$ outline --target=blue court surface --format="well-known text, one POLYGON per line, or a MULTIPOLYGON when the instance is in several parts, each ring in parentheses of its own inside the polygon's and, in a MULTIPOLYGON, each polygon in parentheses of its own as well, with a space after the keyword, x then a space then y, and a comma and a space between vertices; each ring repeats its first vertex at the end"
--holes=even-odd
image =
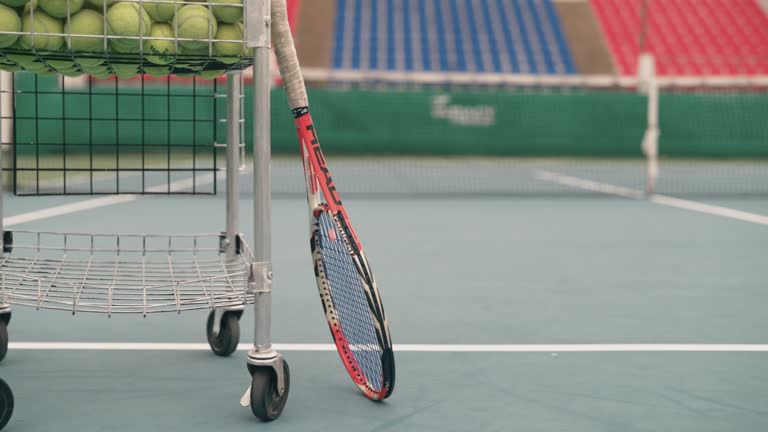
MULTIPOLYGON (((572 173, 537 177, 539 181, 569 183, 574 193, 537 196, 494 194, 470 198, 465 195, 408 196, 351 194, 345 202, 379 281, 396 348, 397 380, 393 397, 380 404, 363 398, 346 374, 333 348, 318 297, 308 249, 306 202, 300 195, 279 194, 273 203, 274 307, 273 340, 291 366, 291 394, 281 419, 262 424, 237 403, 249 383, 245 355, 253 335, 253 311, 247 308, 241 324, 241 347, 231 358, 219 358, 210 352, 205 341, 205 311, 176 314, 104 316, 13 307, 8 357, 0 364, 0 374, 14 389, 17 409, 6 431, 212 431, 273 430, 296 431, 753 431, 768 430, 768 202, 755 196, 625 197, 625 189, 605 188, 605 182, 574 183, 572 173)), ((12 229, 118 233, 164 233, 217 232, 224 228, 224 197, 134 197, 127 199, 80 197, 19 198, 5 194, 5 216, 12 229)), ((247 191, 241 195, 241 223, 246 239, 253 239, 252 205, 247 191)))

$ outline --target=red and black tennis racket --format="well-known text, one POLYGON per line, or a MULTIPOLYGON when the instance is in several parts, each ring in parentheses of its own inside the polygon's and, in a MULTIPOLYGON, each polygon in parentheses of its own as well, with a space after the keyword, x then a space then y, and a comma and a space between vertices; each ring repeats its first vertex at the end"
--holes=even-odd
POLYGON ((390 333, 377 286, 359 239, 354 231, 326 163, 309 110, 305 86, 288 24, 285 0, 272 0, 272 35, 279 66, 295 121, 303 160, 310 217, 310 243, 316 279, 323 307, 338 351, 349 374, 365 396, 373 400, 382 400, 390 396, 394 388, 395 368, 390 333))

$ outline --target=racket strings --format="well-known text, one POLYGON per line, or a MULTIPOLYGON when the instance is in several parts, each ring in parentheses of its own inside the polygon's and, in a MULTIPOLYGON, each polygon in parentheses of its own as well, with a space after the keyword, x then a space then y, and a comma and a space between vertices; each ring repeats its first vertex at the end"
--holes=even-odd
POLYGON ((381 391, 383 372, 381 356, 383 351, 380 344, 363 283, 347 246, 332 216, 326 212, 322 212, 317 221, 318 226, 316 243, 321 257, 333 305, 343 333, 349 345, 351 351, 370 387, 375 391, 381 391))

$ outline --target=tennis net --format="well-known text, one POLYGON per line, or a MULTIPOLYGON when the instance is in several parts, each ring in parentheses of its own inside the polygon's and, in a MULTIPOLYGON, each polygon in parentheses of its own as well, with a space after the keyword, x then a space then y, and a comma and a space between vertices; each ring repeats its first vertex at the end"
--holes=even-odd
MULTIPOLYGON (((768 195, 768 123, 760 119, 768 119, 768 76, 652 77, 659 93, 653 101, 647 81, 632 77, 368 72, 306 69, 319 134, 339 188, 347 193, 399 195, 508 195, 591 194, 601 187, 621 187, 644 193, 651 187, 656 193, 679 195, 768 195), (649 185, 649 149, 642 146, 653 123, 658 124, 658 176, 649 185)), ((273 164, 275 193, 301 194, 301 165, 294 159, 276 159, 273 164)), ((290 152, 295 144, 289 122, 276 116, 273 126, 276 150, 290 152)), ((284 102, 275 100, 278 111, 284 102)))

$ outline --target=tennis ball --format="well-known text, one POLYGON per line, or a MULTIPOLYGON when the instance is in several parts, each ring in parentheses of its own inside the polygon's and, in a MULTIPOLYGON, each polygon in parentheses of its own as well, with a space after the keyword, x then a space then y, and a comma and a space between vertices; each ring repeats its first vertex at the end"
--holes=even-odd
POLYGON ((127 79, 135 77, 138 73, 139 68, 138 65, 132 64, 116 64, 111 66, 115 76, 119 77, 117 78, 127 79))
POLYGON ((7 59, 14 62, 28 71, 32 72, 36 72, 42 70, 48 70, 48 68, 45 64, 40 61, 39 57, 34 55, 26 55, 10 53, 7 53, 6 56, 7 59))
POLYGON ((86 57, 77 57, 74 62, 79 65, 81 69, 85 67, 98 67, 103 65, 104 60, 100 58, 86 57))
POLYGON ((236 24, 220 24, 216 36, 216 40, 213 44, 214 51, 217 56, 224 56, 216 59, 226 64, 232 64, 238 62, 242 56, 246 53, 246 47, 243 41, 244 37, 242 27, 236 24), (233 40, 241 42, 220 42, 223 40, 233 40))
POLYGON ((223 23, 230 24, 236 23, 243 18, 243 0, 211 0, 214 4, 213 9, 214 14, 218 20, 223 23), (220 6, 224 4, 236 5, 240 6, 220 6))
POLYGON ((175 69, 183 69, 187 71, 197 72, 203 69, 204 68, 200 65, 186 64, 182 64, 178 65, 175 65, 175 69))
POLYGON ((94 10, 104 13, 115 0, 86 0, 83 7, 94 10))
POLYGON ((23 70, 23 68, 8 58, 4 57, 0 59, 0 70, 8 71, 11 72, 15 72, 23 70))
POLYGON ((65 32, 72 36, 66 38, 72 51, 83 52, 104 52, 105 48, 105 37, 76 37, 73 35, 101 36, 105 36, 104 27, 104 17, 96 11, 86 9, 78 12, 70 18, 69 22, 65 26, 65 32))
POLYGON ((67 77, 74 78, 79 77, 83 75, 83 72, 77 69, 73 70, 59 71, 61 74, 67 77))
POLYGON ((0 0, 0 3, 10 7, 13 8, 19 8, 23 6, 27 3, 27 0, 0 0))
POLYGON ((92 73, 88 74, 90 75, 94 78, 101 79, 106 79, 112 76, 112 74, 108 69, 107 71, 92 73))
POLYGON ((207 62, 212 52, 212 45, 207 44, 201 47, 192 49, 181 47, 180 54, 175 65, 176 69, 181 68, 193 71, 198 71, 203 68, 203 64, 207 62))
MULTIPOLYGON (((14 10, 4 5, 0 5, 0 32, 19 32, 22 26, 20 18, 14 10)), ((14 44, 19 38, 19 34, 0 34, 0 48, 6 48, 14 44)))
POLYGON ((106 72, 109 73, 109 67, 105 65, 92 65, 92 66, 80 64, 80 68, 83 72, 91 75, 98 74, 106 72))
POLYGON ((53 17, 58 18, 66 18, 76 13, 82 8, 84 0, 37 0, 38 7, 53 17))
POLYGON ((143 3, 143 7, 155 23, 167 23, 171 21, 179 8, 180 5, 172 3, 172 0, 145 0, 143 3), (154 2, 156 1, 162 1, 160 2, 154 2))
MULTIPOLYGON (((29 65, 36 64, 34 63, 39 63, 37 56, 32 55, 11 53, 6 53, 5 56, 8 60, 13 62, 25 68, 29 65)), ((18 49, 18 44, 10 48, 14 48, 18 49)))
MULTIPOLYGON (((107 34, 111 36, 144 37, 148 36, 151 32, 152 22, 149 16, 146 12, 138 3, 130 2, 118 2, 111 6, 108 11, 106 16, 107 26, 107 34)), ((110 38, 109 44, 111 48, 118 52, 127 53, 138 52, 141 45, 139 39, 110 38)))
POLYGON ((191 48, 181 47, 180 54, 185 57, 184 61, 189 62, 198 62, 202 57, 204 61, 214 52, 212 46, 206 43, 207 44, 197 48, 191 48))
POLYGON ((58 71, 78 70, 74 62, 65 60, 47 60, 46 62, 48 66, 58 71))
POLYGON ((217 34, 217 22, 209 11, 207 7, 200 5, 184 5, 177 13, 173 21, 173 28, 177 30, 177 34, 179 38, 190 39, 194 40, 183 40, 178 43, 185 48, 194 49, 206 46, 211 39, 217 34))
POLYGON ((201 71, 197 73, 197 76, 205 80, 212 80, 222 75, 227 71, 223 70, 207 70, 205 71, 201 71))
POLYGON ((167 64, 172 63, 175 59, 176 48, 174 40, 169 40, 151 39, 154 38, 174 38, 173 28, 169 24, 161 23, 159 24, 153 24, 152 30, 150 34, 150 39, 147 44, 147 52, 153 54, 146 58, 151 62, 157 64, 167 64))
POLYGON ((21 17, 22 25, 21 31, 28 34, 23 34, 19 39, 19 44, 22 49, 29 49, 55 51, 61 48, 64 42, 63 36, 56 36, 52 34, 62 34, 64 30, 62 21, 52 17, 40 10, 36 10, 33 14, 25 14, 21 17))
POLYGON ((147 67, 146 65, 143 69, 143 72, 148 75, 155 77, 161 77, 168 76, 170 72, 170 68, 166 66, 153 66, 147 67))

